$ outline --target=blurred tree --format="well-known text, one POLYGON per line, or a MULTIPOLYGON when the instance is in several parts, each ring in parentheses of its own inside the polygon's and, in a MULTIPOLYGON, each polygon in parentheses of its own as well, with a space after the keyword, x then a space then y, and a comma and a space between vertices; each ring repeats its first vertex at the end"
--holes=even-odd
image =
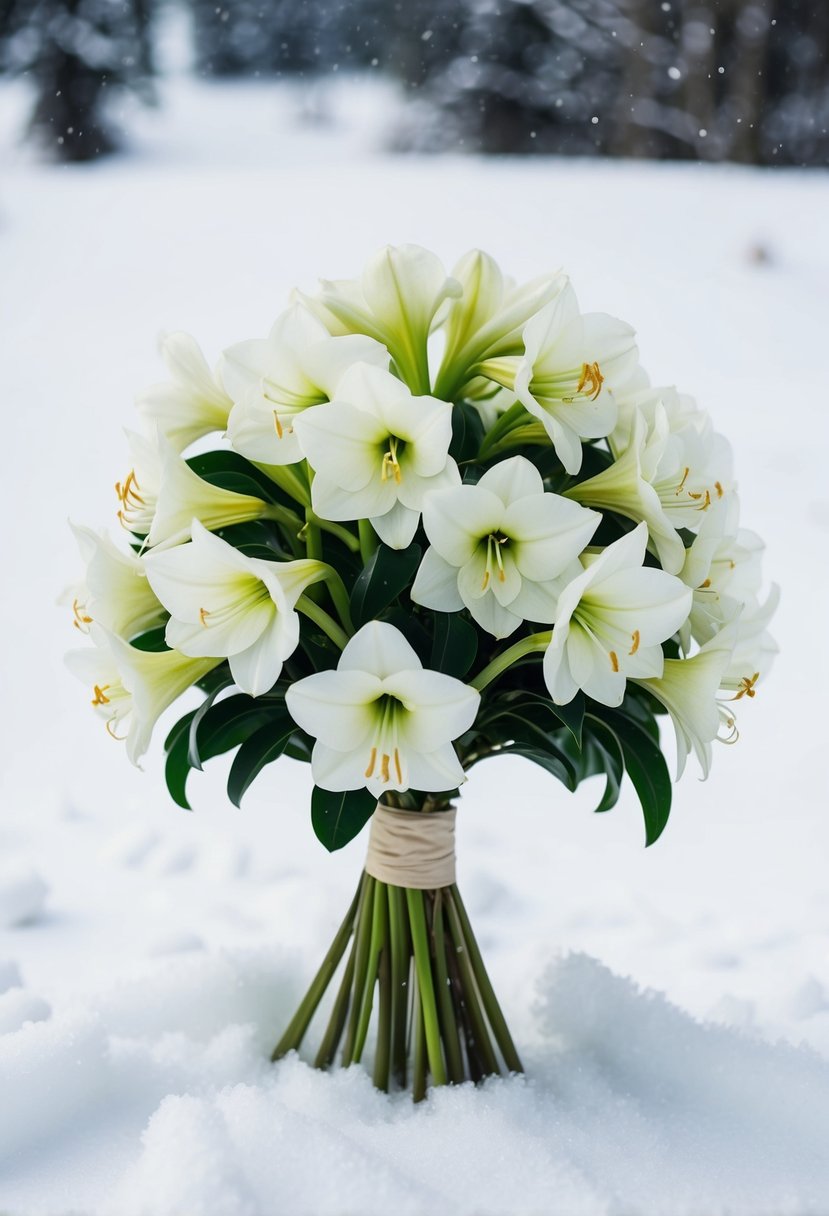
POLYGON ((127 87, 148 98, 152 66, 150 31, 152 0, 4 0, 0 25, 0 66, 7 71, 27 76, 35 84, 36 98, 29 124, 30 133, 56 158, 66 161, 87 161, 115 150, 120 142, 112 111, 113 95, 127 87))

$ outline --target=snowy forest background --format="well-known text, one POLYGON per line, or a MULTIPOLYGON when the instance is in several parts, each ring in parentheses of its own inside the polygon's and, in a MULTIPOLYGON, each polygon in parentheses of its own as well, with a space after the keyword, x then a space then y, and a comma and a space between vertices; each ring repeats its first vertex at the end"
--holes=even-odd
POLYGON ((151 105, 157 100, 159 30, 173 11, 188 13, 192 64, 201 78, 324 79, 334 74, 379 74, 394 83, 404 103, 387 139, 398 150, 691 159, 770 165, 824 166, 829 158, 829 5, 811 0, 457 0, 180 0, 0 0, 0 74, 27 77, 35 88, 27 132, 59 160, 84 161, 116 150, 122 140, 117 113, 125 90, 151 105))

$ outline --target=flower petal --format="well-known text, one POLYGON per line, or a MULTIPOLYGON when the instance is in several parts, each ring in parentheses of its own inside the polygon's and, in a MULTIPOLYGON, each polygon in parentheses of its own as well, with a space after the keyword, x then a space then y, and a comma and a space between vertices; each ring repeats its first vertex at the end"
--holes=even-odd
POLYGON ((374 703, 382 693, 381 680, 366 670, 343 670, 341 666, 337 671, 318 672, 296 682, 286 690, 286 705, 292 717, 303 730, 327 744, 350 750, 360 745, 368 736, 374 725, 375 717, 374 703))

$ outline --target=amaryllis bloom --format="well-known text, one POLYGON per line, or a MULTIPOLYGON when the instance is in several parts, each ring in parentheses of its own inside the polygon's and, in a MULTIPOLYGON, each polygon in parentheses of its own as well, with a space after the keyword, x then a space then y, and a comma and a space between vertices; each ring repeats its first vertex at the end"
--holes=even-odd
POLYGON ((305 587, 323 577, 327 568, 320 562, 309 560, 281 562, 251 558, 205 529, 196 519, 192 521, 192 542, 151 554, 144 560, 149 580, 158 597, 171 614, 166 631, 167 644, 189 657, 228 658, 232 677, 240 689, 254 697, 268 691, 279 677, 284 660, 292 654, 299 641, 299 618, 293 608, 305 587))
POLYGON ((105 722, 108 733, 115 739, 125 739, 128 757, 135 766, 149 746, 154 725, 163 712, 189 688, 222 661, 216 658, 189 658, 173 650, 158 652, 141 651, 94 623, 89 630, 94 647, 68 652, 66 662, 72 673, 89 685, 92 694, 91 705, 105 722))
POLYGON ((586 568, 561 592, 551 641, 543 660, 544 680, 555 704, 568 704, 580 688, 596 701, 611 706, 622 704, 627 678, 661 677, 664 660, 661 644, 675 634, 690 613, 691 591, 677 578, 653 567, 643 567, 647 541, 647 528, 643 523, 596 555, 585 555, 586 568))
MULTIPOLYGON (((711 760, 711 746, 729 715, 723 713, 717 695, 731 659, 736 641, 736 627, 732 625, 722 630, 690 658, 665 659, 661 676, 635 681, 649 691, 669 712, 675 731, 677 755, 676 780, 682 776, 688 756, 692 750, 697 757, 704 779, 709 775, 711 760)), ((730 732, 734 725, 732 720, 726 727, 730 732)))
POLYGON ((462 288, 456 280, 448 276, 436 255, 416 245, 384 247, 369 260, 359 280, 321 281, 321 289, 316 297, 300 296, 303 303, 319 317, 331 334, 366 334, 387 348, 401 377, 414 392, 425 393, 431 391, 427 352, 427 340, 442 304, 448 298, 460 296, 462 288))
POLYGON ((576 474, 582 466, 582 439, 608 436, 617 422, 617 408, 613 392, 625 386, 639 367, 634 330, 624 322, 603 314, 581 314, 572 288, 568 283, 526 326, 523 334, 525 353, 520 359, 492 359, 481 364, 481 372, 513 391, 529 413, 541 421, 567 473, 576 474))
POLYGON ((735 621, 736 641, 728 666, 723 677, 721 687, 723 691, 731 693, 730 700, 754 699, 757 685, 767 676, 779 647, 767 628, 779 604, 780 593, 778 585, 773 585, 763 603, 756 596, 744 603, 735 621))
POLYGON ((167 619, 167 613, 149 583, 143 561, 132 552, 120 550, 106 534, 99 534, 86 527, 71 525, 86 567, 84 584, 73 598, 74 625, 86 633, 93 621, 121 637, 128 639, 162 624, 167 619))
POLYGON ((654 469, 653 453, 649 450, 647 428, 644 416, 636 411, 630 444, 613 463, 594 476, 567 489, 565 495, 577 502, 603 510, 615 512, 635 521, 646 523, 651 543, 664 569, 671 574, 678 574, 683 566, 686 551, 681 537, 669 518, 656 490, 646 475, 654 469))
POLYGON ((236 524, 266 517, 272 513, 270 505, 258 497, 238 493, 214 486, 196 474, 184 460, 159 436, 161 460, 161 479, 147 542, 150 547, 179 544, 189 539, 193 518, 199 519, 210 531, 236 524))
POLYGON ((415 602, 446 613, 467 607, 476 621, 497 638, 508 636, 524 619, 549 623, 555 619, 561 575, 572 566, 594 533, 602 517, 544 489, 540 472, 525 458, 517 455, 490 468, 477 483, 430 494, 423 507, 423 525, 431 543, 420 566, 410 595, 415 602))
POLYGON ((481 695, 455 678, 423 668, 418 656, 399 630, 387 623, 373 621, 360 629, 344 648, 336 670, 316 673, 294 683, 285 694, 290 714, 302 729, 316 738, 311 760, 314 783, 327 790, 342 791, 366 787, 378 798, 388 791, 403 791, 412 788, 428 792, 450 791, 467 779, 451 742, 472 727, 481 695))
POLYGON ((739 505, 735 495, 723 501, 715 503, 707 513, 698 534, 685 554, 685 561, 679 576, 693 590, 693 601, 690 615, 681 637, 683 648, 688 651, 691 638, 700 643, 705 643, 718 632, 724 624, 743 615, 749 620, 762 584, 762 556, 765 545, 756 533, 738 527, 739 505))
POLYGON ((332 400, 343 373, 356 362, 366 362, 385 369, 389 366, 389 353, 379 342, 363 335, 332 337, 324 325, 303 306, 295 304, 278 318, 267 339, 256 339, 235 344, 224 352, 222 368, 223 380, 235 403, 230 413, 228 435, 233 448, 252 461, 274 465, 297 463, 304 456, 293 428, 294 417, 307 408, 332 400))
POLYGON ((460 484, 460 474, 448 451, 452 435, 450 404, 428 396, 416 397, 394 375, 375 367, 360 363, 351 368, 340 381, 336 401, 307 410, 294 421, 301 446, 315 472, 312 488, 312 508, 321 518, 332 521, 370 520, 379 537, 391 548, 407 548, 415 534, 426 494, 460 484))
POLYGON ((170 381, 157 384, 146 390, 136 398, 136 407, 149 424, 151 433, 160 432, 177 451, 181 451, 202 436, 225 430, 232 403, 217 374, 212 373, 197 342, 186 333, 177 332, 167 336, 162 342, 161 351, 171 377, 170 381))
POLYGON ((517 285, 504 277, 496 261, 482 250, 471 250, 453 268, 452 276, 461 286, 463 295, 450 298, 443 306, 441 317, 446 337, 446 344, 435 390, 439 396, 454 400, 467 386, 477 366, 482 360, 523 354, 523 331, 528 321, 563 289, 567 282, 566 276, 560 272, 539 277, 525 284, 517 285))
MULTIPOLYGON (((163 455, 157 431, 155 441, 131 431, 126 431, 130 450, 131 468, 123 479, 115 483, 115 490, 119 503, 117 517, 123 528, 140 536, 146 536, 151 528, 162 478, 163 455)), ((175 452, 174 448, 168 444, 171 451, 175 452)))
POLYGON ((733 492, 732 454, 730 446, 724 437, 715 432, 709 415, 698 407, 691 396, 679 393, 673 388, 647 389, 623 395, 619 401, 619 419, 615 432, 608 438, 611 450, 617 459, 633 440, 640 443, 640 463, 643 477, 655 490, 667 519, 674 528, 698 529, 710 507, 733 492), (636 427, 636 413, 642 416, 644 427, 636 427))

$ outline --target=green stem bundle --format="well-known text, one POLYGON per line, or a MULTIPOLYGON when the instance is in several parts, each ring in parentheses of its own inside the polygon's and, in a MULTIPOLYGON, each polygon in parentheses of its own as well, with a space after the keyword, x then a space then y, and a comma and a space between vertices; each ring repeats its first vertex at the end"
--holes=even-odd
POLYGON ((329 1069, 339 1057, 343 1067, 362 1060, 371 1042, 373 1083, 382 1091, 410 1087, 415 1102, 424 1099, 429 1085, 457 1084, 507 1072, 522 1072, 521 1063, 496 997, 456 884, 431 891, 388 885, 363 872, 349 911, 294 1017, 273 1052, 274 1061, 301 1046, 312 1021, 330 988, 333 992, 322 1037, 313 1061, 316 1068, 329 1069))

